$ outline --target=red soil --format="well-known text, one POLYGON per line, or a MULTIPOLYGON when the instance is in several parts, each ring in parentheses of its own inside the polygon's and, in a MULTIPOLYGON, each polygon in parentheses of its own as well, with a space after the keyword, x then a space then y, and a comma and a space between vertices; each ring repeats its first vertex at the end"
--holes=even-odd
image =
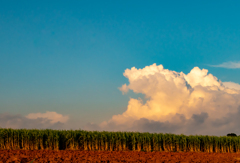
POLYGON ((75 162, 77 163, 82 162, 80 163, 89 162, 89 163, 96 162, 157 162, 165 163, 170 162, 174 163, 179 162, 185 163, 190 162, 211 162, 209 163, 216 162, 240 162, 240 153, 207 153, 185 152, 142 152, 128 151, 130 152, 122 151, 115 151, 111 152, 107 151, 69 151, 65 150, 61 151, 41 150, 0 150, 0 163, 28 163, 34 159, 35 159, 34 163, 62 163, 60 162, 69 163, 75 162))

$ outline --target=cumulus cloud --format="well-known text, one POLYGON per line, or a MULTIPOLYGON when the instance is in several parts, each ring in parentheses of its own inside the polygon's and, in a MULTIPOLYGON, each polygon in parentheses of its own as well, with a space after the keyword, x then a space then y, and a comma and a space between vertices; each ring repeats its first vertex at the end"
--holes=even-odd
POLYGON ((232 82, 223 82, 224 86, 226 86, 226 87, 238 90, 240 90, 240 85, 236 83, 232 82))
POLYGON ((119 89, 122 93, 123 94, 127 93, 129 90, 126 84, 122 85, 122 87, 119 87, 119 89))
POLYGON ((48 112, 44 113, 31 113, 26 116, 24 116, 20 114, 14 114, 4 113, 0 114, 0 127, 3 128, 9 128, 18 129, 22 128, 31 129, 63 129, 64 127, 64 123, 67 122, 68 118, 68 116, 64 116, 55 112, 48 112))
POLYGON ((213 67, 218 67, 232 69, 236 69, 240 68, 240 61, 238 62, 234 62, 228 61, 230 62, 225 62, 221 64, 217 65, 210 65, 213 67))
POLYGON ((229 132, 240 132, 238 128, 240 112, 240 93, 239 89, 232 89, 232 87, 227 87, 216 77, 211 74, 209 74, 207 69, 202 69, 195 67, 187 74, 164 69, 162 65, 153 64, 142 69, 138 69, 134 67, 130 69, 126 69, 123 75, 129 80, 129 84, 124 84, 120 89, 123 93, 127 93, 128 90, 132 90, 135 93, 140 93, 145 95, 145 102, 140 98, 138 99, 130 98, 127 109, 124 113, 112 116, 110 120, 102 122, 100 125, 88 124, 84 129, 95 130, 128 131, 155 132, 168 132, 180 134, 200 134, 225 135, 229 132))

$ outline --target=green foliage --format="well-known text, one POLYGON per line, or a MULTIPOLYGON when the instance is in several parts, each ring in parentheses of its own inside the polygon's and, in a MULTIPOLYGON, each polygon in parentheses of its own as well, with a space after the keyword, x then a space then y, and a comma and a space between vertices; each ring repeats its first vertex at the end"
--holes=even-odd
POLYGON ((41 150, 45 149, 52 150, 81 150, 104 151, 149 151, 165 151, 178 152, 182 151, 184 152, 188 151, 195 152, 219 152, 223 153, 228 152, 240 152, 240 137, 224 136, 219 137, 215 136, 189 135, 191 136, 182 135, 155 133, 124 132, 107 132, 105 131, 101 132, 95 131, 73 130, 52 130, 48 129, 44 130, 30 129, 32 130, 22 129, 4 129, 0 128, 0 149, 12 149, 35 150, 41 150))

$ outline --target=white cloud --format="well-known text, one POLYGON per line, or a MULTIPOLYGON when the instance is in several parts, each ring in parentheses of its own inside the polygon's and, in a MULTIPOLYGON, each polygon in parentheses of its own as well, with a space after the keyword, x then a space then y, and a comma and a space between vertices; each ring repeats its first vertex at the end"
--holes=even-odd
POLYGON ((46 113, 31 113, 26 116, 26 118, 31 119, 40 119, 38 118, 42 119, 49 120, 51 124, 59 122, 64 123, 68 121, 69 117, 70 116, 65 115, 67 116, 63 116, 62 114, 59 114, 55 112, 51 112, 47 111, 46 113))
POLYGON ((226 87, 238 90, 240 90, 240 85, 236 83, 232 82, 223 82, 224 86, 226 86, 226 87))
POLYGON ((30 129, 64 129, 64 123, 58 121, 54 121, 54 124, 52 120, 52 119, 42 117, 34 118, 33 117, 29 118, 26 117, 19 114, 13 114, 5 113, 1 113, 0 116, 0 127, 3 128, 8 128, 19 129, 23 128, 30 129))
POLYGON ((126 84, 125 84, 123 85, 121 86, 123 87, 119 87, 119 89, 122 93, 123 94, 127 93, 129 89, 128 88, 126 84))
POLYGON ((221 64, 217 65, 210 65, 213 67, 219 67, 232 69, 236 69, 240 68, 240 61, 238 62, 234 62, 228 61, 230 62, 225 62, 221 64))
POLYGON ((129 79, 129 85, 125 84, 119 89, 126 93, 128 89, 136 93, 140 93, 144 94, 146 98, 146 102, 140 99, 130 98, 127 109, 123 114, 115 115, 109 120, 104 122, 97 126, 89 124, 85 129, 94 130, 116 130, 151 132, 166 132, 190 134, 225 134, 228 132, 240 132, 238 125, 240 113, 240 91, 229 87, 227 87, 212 74, 208 74, 208 70, 195 67, 188 74, 180 73, 166 69, 164 69, 162 65, 153 64, 142 69, 138 69, 134 67, 130 69, 126 69, 123 75, 129 79))

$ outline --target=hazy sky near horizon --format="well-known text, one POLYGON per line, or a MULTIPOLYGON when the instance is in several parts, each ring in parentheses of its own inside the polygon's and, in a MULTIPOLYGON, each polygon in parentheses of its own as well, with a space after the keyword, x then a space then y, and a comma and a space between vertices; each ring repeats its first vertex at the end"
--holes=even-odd
MULTIPOLYGON (((96 125, 109 120, 115 115, 121 115, 127 110, 131 98, 144 98, 146 95, 144 90, 140 90, 135 87, 129 87, 128 93, 123 94, 119 89, 124 83, 128 85, 130 76, 124 77, 125 70, 134 67, 140 69, 154 64, 161 65, 166 69, 187 74, 195 67, 203 68, 223 82, 228 82, 238 88, 240 81, 240 2, 234 1, 176 1, 110 1, 106 0, 102 1, 41 1, 37 2, 29 1, 9 1, 0 1, 0 117, 6 121, 0 121, 0 126, 11 127, 24 127, 31 120, 32 124, 38 125, 43 123, 33 121, 37 119, 45 119, 50 125, 57 126, 59 122, 65 124, 65 128, 83 128, 88 124, 96 125), (18 119, 23 122, 21 126, 16 125, 18 119), (133 93, 136 89, 139 93, 133 93)), ((233 95, 235 102, 227 104, 231 108, 238 108, 238 96, 233 95)), ((185 76, 180 79, 191 83, 185 76)), ((151 82, 135 81, 140 83, 151 84, 151 82)), ((153 118, 143 117, 149 120, 157 120, 153 118)), ((198 114, 204 117, 205 111, 198 114)), ((218 93, 211 95, 219 97, 218 93)), ((158 80, 157 76, 151 80, 158 80)), ((159 70, 159 75, 164 70, 159 70)), ((48 127, 47 124, 41 127, 48 127)), ((210 117, 211 113, 207 112, 210 117)))

